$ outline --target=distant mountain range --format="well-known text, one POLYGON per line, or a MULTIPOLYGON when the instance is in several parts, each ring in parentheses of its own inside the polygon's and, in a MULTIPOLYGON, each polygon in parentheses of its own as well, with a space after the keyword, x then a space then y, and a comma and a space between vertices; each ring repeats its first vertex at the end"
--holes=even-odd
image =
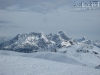
POLYGON ((73 39, 68 37, 65 33, 66 32, 60 31, 59 32, 55 34, 51 34, 45 35, 42 33, 38 33, 32 32, 28 34, 19 34, 15 37, 12 39, 8 41, 3 41, 5 42, 0 43, 0 49, 3 50, 7 50, 21 52, 27 53, 41 51, 47 51, 45 50, 50 51, 54 51, 55 53, 57 49, 62 48, 68 48, 73 46, 74 45, 78 45, 82 47, 87 46, 91 47, 91 48, 95 46, 95 47, 100 48, 100 41, 94 40, 95 41, 89 40, 88 40, 84 37, 80 39, 73 39))
POLYGON ((1 38, 0 36, 0 43, 5 42, 3 41, 7 41, 11 39, 11 37, 6 37, 2 36, 1 38))

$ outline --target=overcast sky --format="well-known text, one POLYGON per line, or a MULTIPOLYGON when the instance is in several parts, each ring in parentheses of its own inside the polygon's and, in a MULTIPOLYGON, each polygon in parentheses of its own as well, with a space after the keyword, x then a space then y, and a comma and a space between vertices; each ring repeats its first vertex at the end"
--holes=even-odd
MULTIPOLYGON (((85 36, 89 39, 93 40, 95 39, 100 40, 100 7, 95 8, 97 9, 91 10, 74 10, 77 8, 74 6, 76 1, 76 3, 81 3, 79 2, 84 1, 85 3, 89 3, 90 0, 0 0, 0 37, 3 36, 13 37, 17 35, 18 34, 34 32, 44 32, 46 34, 52 33, 56 33, 60 30, 61 30, 65 31, 68 36, 72 38, 80 38, 84 36, 85 36)), ((96 0, 96 1, 99 1, 100 3, 100 0, 96 0)), ((95 0, 91 0, 91 1, 95 1, 95 0)))

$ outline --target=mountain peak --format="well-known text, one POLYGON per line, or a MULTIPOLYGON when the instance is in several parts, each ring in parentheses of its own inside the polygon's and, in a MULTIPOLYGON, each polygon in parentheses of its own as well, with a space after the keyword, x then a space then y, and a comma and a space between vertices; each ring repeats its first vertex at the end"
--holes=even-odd
POLYGON ((18 40, 20 36, 20 34, 17 34, 14 39, 17 39, 18 40))
POLYGON ((41 33, 32 32, 27 35, 30 36, 33 37, 31 36, 36 36, 40 38, 41 38, 43 34, 41 33))
POLYGON ((85 35, 83 38, 82 36, 82 40, 86 40, 86 39, 85 35))
POLYGON ((30 35, 42 35, 42 33, 31 32, 31 33, 28 34, 30 35))
POLYGON ((56 34, 58 35, 63 39, 68 41, 69 39, 70 41, 70 38, 66 36, 65 32, 64 31, 60 31, 56 34))
POLYGON ((59 34, 65 34, 65 32, 60 30, 58 33, 59 34))
POLYGON ((77 39, 78 42, 81 42, 86 40, 86 37, 85 36, 80 39, 77 39))

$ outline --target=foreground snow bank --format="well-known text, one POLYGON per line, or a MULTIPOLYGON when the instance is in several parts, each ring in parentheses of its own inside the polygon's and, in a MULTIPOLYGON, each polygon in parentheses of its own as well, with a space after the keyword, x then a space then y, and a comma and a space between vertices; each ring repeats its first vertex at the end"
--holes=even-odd
POLYGON ((96 69, 89 68, 76 65, 67 64, 59 62, 52 61, 41 59, 32 58, 28 57, 17 56, 9 55, 0 55, 0 75, 100 75, 100 70, 96 69))

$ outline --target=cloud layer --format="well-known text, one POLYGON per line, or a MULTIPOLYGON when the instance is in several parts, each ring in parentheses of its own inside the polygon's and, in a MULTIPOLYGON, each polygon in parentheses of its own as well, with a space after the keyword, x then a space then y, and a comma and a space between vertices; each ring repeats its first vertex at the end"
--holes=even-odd
POLYGON ((72 2, 72 0, 0 0, 0 9, 4 10, 5 9, 11 10, 11 9, 15 10, 13 9, 18 10, 31 10, 39 12, 42 11, 49 11, 53 9, 56 9, 62 6, 66 5, 70 5, 72 2))
MULTIPOLYGON (((93 0, 0 0, 0 10, 4 10, 17 11, 30 11, 39 12, 37 13, 45 12, 57 9, 63 7, 61 6, 73 7, 75 3, 75 1, 78 2, 85 1, 83 2, 95 1, 93 0)), ((100 3, 100 0, 96 0, 99 1, 100 3)))
POLYGON ((0 23, 9 23, 11 22, 0 20, 0 23))
MULTIPOLYGON (((83 1, 87 2, 91 1, 89 0, 0 0, 0 35, 4 35, 9 36, 15 35, 19 33, 28 33, 34 31, 39 32, 37 31, 42 31, 47 33, 51 32, 54 33, 60 30, 64 30, 67 33, 73 37, 74 36, 85 36, 85 35, 93 39, 96 38, 96 39, 100 39, 100 20, 100 10, 93 10, 87 11, 87 10, 83 12, 84 11, 78 11, 74 10, 73 5, 74 7, 74 1, 79 2, 83 1), (16 12, 11 12, 14 11, 16 12), (45 13, 47 14, 42 14, 45 13), (71 9, 73 10, 70 10, 71 9)), ((92 1, 94 0, 91 0, 92 1)))

